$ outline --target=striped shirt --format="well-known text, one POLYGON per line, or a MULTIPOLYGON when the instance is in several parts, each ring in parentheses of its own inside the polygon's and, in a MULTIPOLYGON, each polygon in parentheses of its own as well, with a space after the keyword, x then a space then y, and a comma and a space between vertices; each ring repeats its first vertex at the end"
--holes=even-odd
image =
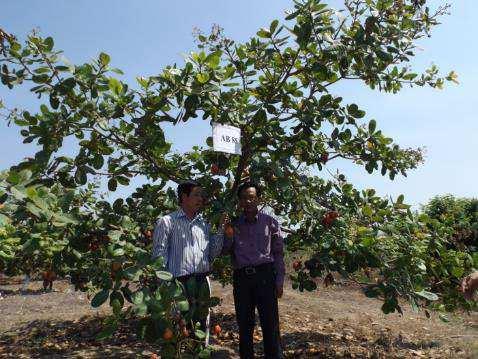
POLYGON ((195 273, 204 273, 210 271, 210 264, 221 252, 223 241, 223 234, 212 235, 210 226, 204 219, 201 214, 190 220, 182 209, 178 210, 157 220, 153 235, 153 259, 160 256, 164 258, 164 262, 167 269, 174 277, 178 277, 195 273))

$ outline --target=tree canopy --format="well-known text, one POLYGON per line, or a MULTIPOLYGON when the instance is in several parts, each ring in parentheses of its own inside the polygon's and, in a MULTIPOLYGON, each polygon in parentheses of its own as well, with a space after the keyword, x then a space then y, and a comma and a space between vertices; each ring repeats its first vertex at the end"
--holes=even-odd
MULTIPOLYGON (((478 266, 478 256, 447 245, 446 228, 429 213, 415 215, 401 196, 393 200, 382 197, 374 189, 357 190, 344 174, 325 175, 326 165, 335 159, 350 161, 370 174, 376 171, 392 179, 417 167, 424 159, 422 149, 402 148, 379 129, 376 119, 367 118, 365 110, 336 94, 337 84, 356 80, 375 90, 397 93, 405 86, 429 86, 441 89, 446 81, 456 82, 455 72, 442 76, 435 65, 419 73, 410 65, 420 40, 427 37, 449 9, 447 4, 431 6, 424 0, 346 0, 342 10, 333 10, 320 0, 299 0, 281 21, 275 20, 242 45, 226 37, 218 26, 209 33, 197 33, 198 49, 187 57, 183 65, 173 64, 151 77, 138 77, 135 88, 119 79, 122 70, 112 68, 110 56, 102 52, 93 62, 77 65, 65 62, 53 39, 32 32, 23 44, 12 35, 0 31, 1 83, 10 89, 27 84, 43 102, 37 112, 11 110, 6 119, 19 128, 24 142, 38 144, 39 152, 15 166, 1 179, 0 221, 6 233, 0 244, 4 259, 13 255, 9 248, 21 243, 21 251, 47 249, 61 255, 83 290, 101 288, 93 300, 98 305, 110 298, 110 303, 130 298, 136 305, 138 315, 162 316, 173 299, 182 297, 172 284, 151 293, 147 276, 156 276, 174 284, 158 263, 150 263, 148 233, 156 217, 174 208, 174 193, 167 184, 193 178, 202 183, 210 199, 206 214, 215 226, 222 211, 235 212, 235 192, 242 180, 250 179, 264 185, 263 201, 283 219, 289 251, 305 249, 312 255, 291 278, 296 289, 316 290, 318 278, 336 272, 348 277, 370 268, 378 272, 381 280, 362 282, 366 296, 383 298, 383 312, 401 311, 398 297, 406 297, 415 308, 437 302, 434 308, 446 310, 477 305, 461 299, 456 287, 460 276, 478 266), (243 155, 235 156, 212 151, 212 137, 185 153, 174 153, 165 138, 164 124, 204 120, 240 127, 243 155), (144 176, 149 183, 136 189, 133 194, 112 204, 95 195, 97 189, 88 183, 98 176, 104 178, 112 193, 136 176, 144 176), (125 280, 142 282, 137 293, 130 293, 125 280), (25 229, 33 226, 39 230, 29 240, 25 229), (110 271, 111 262, 121 263, 121 270, 110 271), (66 142, 72 155, 63 155, 66 142)), ((226 259, 216 261, 217 276, 226 281, 226 259)), ((167 321, 157 328, 146 319, 147 333, 164 331, 167 321)))

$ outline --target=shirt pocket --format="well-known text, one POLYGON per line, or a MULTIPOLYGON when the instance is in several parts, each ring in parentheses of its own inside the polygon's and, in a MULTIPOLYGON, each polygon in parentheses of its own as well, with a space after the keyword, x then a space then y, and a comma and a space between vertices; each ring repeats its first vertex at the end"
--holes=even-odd
POLYGON ((199 225, 195 225, 193 228, 193 237, 194 245, 197 249, 198 248, 201 253, 205 253, 207 250, 208 246, 207 229, 203 226, 199 225))

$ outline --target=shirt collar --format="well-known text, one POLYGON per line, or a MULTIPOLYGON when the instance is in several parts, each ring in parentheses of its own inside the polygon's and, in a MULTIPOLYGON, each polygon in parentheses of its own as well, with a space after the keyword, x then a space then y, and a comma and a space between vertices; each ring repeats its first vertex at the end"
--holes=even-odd
POLYGON ((247 222, 245 214, 243 212, 239 218, 239 220, 241 224, 248 223, 256 223, 258 220, 260 213, 260 211, 259 210, 256 214, 253 222, 247 222))
POLYGON ((179 208, 178 212, 177 210, 178 216, 179 218, 183 217, 192 222, 194 221, 201 220, 203 219, 202 213, 198 213, 194 218, 190 219, 189 218, 186 214, 182 208, 179 208))

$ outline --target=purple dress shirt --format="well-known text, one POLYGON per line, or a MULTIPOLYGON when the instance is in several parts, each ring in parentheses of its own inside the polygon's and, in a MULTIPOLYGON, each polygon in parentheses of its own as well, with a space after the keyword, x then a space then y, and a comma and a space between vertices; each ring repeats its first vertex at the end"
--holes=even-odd
POLYGON ((223 251, 224 254, 232 253, 232 261, 234 269, 238 269, 249 266, 255 266, 266 263, 274 263, 274 267, 276 272, 276 284, 282 286, 284 281, 285 271, 283 248, 283 239, 278 221, 271 216, 259 211, 254 222, 248 222, 243 214, 234 224, 234 238, 224 238, 223 251))

